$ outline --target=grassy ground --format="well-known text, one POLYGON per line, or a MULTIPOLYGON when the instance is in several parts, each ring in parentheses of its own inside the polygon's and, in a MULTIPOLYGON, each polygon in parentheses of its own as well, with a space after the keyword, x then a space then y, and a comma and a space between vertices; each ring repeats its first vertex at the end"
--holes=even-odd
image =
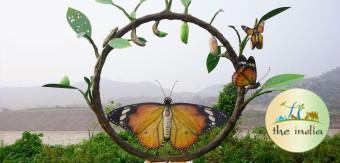
MULTIPOLYGON (((42 135, 25 132, 22 138, 12 145, 0 147, 0 162, 67 162, 82 162, 86 163, 95 162, 110 162, 114 163, 121 162, 143 162, 144 160, 131 155, 121 149, 104 133, 98 133, 90 139, 78 144, 65 146, 55 145, 44 145, 41 140, 42 135)), ((337 134, 332 137, 328 137, 316 148, 308 152, 296 154, 285 151, 276 146, 273 142, 269 140, 262 128, 257 128, 251 133, 255 136, 235 137, 230 137, 215 150, 201 157, 194 160, 194 162, 275 162, 340 162, 340 134, 337 134)), ((200 141, 189 150, 190 151, 198 149, 212 139, 220 130, 216 129, 200 138, 200 141)), ((149 153, 162 155, 167 154, 177 154, 182 152, 172 148, 168 145, 165 145, 158 150, 150 150, 149 153)), ((137 142, 133 136, 125 132, 121 132, 122 137, 137 149, 144 150, 137 142)))

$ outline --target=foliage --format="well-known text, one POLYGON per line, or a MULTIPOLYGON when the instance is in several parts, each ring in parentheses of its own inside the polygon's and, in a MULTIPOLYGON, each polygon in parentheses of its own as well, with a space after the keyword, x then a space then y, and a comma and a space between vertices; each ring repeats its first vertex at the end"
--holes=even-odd
POLYGON ((7 146, 3 147, 0 148, 0 162, 21 162, 25 163, 32 162, 35 156, 41 152, 43 146, 42 142, 43 141, 39 138, 43 136, 42 134, 36 134, 28 132, 24 132, 22 135, 22 138, 18 140, 12 145, 7 146))
POLYGON ((89 140, 75 145, 63 146, 55 146, 45 145, 42 150, 40 154, 35 157, 35 162, 94 162, 144 162, 141 159, 129 154, 124 151, 112 141, 106 133, 98 133, 93 137, 89 140))
POLYGON ((45 87, 56 88, 71 89, 78 89, 75 87, 70 85, 70 81, 69 77, 65 75, 60 81, 59 83, 52 83, 44 85, 42 86, 45 87))
POLYGON ((227 116, 231 116, 234 110, 235 102, 236 104, 237 94, 237 87, 232 83, 228 83, 230 84, 225 85, 223 89, 219 94, 217 102, 217 103, 212 107, 218 110, 223 111, 227 116))
POLYGON ((104 4, 112 4, 112 0, 96 0, 96 2, 104 4))
POLYGON ((118 105, 115 101, 111 100, 108 105, 107 103, 104 107, 104 114, 106 115, 118 107, 116 106, 118 105))
POLYGON ((79 11, 70 7, 69 9, 68 7, 66 18, 67 16, 67 20, 72 29, 76 32, 78 36, 83 37, 86 35, 86 36, 91 37, 92 29, 91 24, 89 20, 86 16, 86 15, 79 11))
MULTIPOLYGON (((127 163, 143 162, 145 161, 127 153, 114 143, 106 133, 99 133, 90 139, 74 145, 63 146, 59 145, 43 145, 41 139, 40 140, 41 134, 33 134, 29 132, 24 132, 22 138, 12 145, 0 147, 0 162, 49 162, 53 163, 66 162, 82 162, 86 163, 95 162, 122 162, 127 163)), ((340 162, 340 132, 332 137, 327 136, 321 144, 313 150, 303 153, 296 154, 288 152, 279 148, 269 139, 262 139, 249 134, 246 136, 241 138, 237 137, 229 137, 228 140, 223 142, 219 147, 203 156, 193 161, 197 163, 212 162, 299 162, 340 162)), ((200 138, 200 141, 189 150, 194 150, 202 144, 206 143, 220 132, 220 128, 217 128, 200 138)), ((140 146, 132 135, 126 132, 121 132, 120 136, 135 147, 140 146)), ((176 150, 166 146, 160 149, 159 150, 159 154, 166 152, 172 153, 176 150)), ((254 129, 251 133, 256 133, 258 129, 254 129)), ((179 150, 177 153, 181 153, 179 150)))
POLYGON ((259 22, 265 21, 271 18, 284 11, 290 8, 291 7, 281 7, 276 9, 275 9, 269 12, 263 16, 261 18, 259 22))
POLYGON ((269 134, 268 136, 267 131, 265 127, 263 126, 258 126, 254 128, 253 129, 251 132, 252 135, 254 135, 254 137, 258 138, 269 139, 269 134))
POLYGON ((132 45, 128 42, 130 41, 122 38, 116 38, 112 40, 109 42, 109 44, 112 48, 121 49, 126 48, 131 46, 132 45))
POLYGON ((217 56, 221 54, 221 49, 219 46, 217 49, 217 54, 212 54, 211 51, 208 55, 206 63, 206 68, 207 66, 208 73, 212 72, 218 64, 220 60, 220 58, 221 57, 217 56))
POLYGON ((304 79, 304 75, 296 74, 280 74, 282 75, 278 75, 271 78, 264 83, 261 88, 264 89, 272 89, 279 88, 284 86, 288 86, 288 85, 304 79))

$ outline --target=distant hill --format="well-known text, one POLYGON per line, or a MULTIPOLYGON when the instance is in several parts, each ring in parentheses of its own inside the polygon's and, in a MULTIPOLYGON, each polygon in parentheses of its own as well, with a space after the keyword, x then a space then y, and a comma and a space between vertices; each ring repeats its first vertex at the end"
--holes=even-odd
MULTIPOLYGON (((50 89, 38 87, 33 87, 29 88, 0 88, 0 105, 10 108, 26 108, 31 107, 40 106, 44 109, 36 109, 12 111, 0 111, 0 131, 19 131, 23 130, 44 131, 71 131, 98 130, 102 129, 98 126, 95 114, 88 108, 60 107, 70 105, 85 105, 82 98, 78 93, 74 91, 55 89, 50 89), (44 105, 49 106, 53 106, 53 108, 43 108, 44 105)), ((122 104, 128 104, 149 101, 155 101, 162 102, 159 87, 155 84, 146 82, 138 83, 128 83, 116 82, 108 80, 103 80, 102 85, 102 91, 103 101, 107 101, 114 100, 122 104)), ((323 98, 326 102, 331 112, 331 128, 336 129, 340 129, 340 77, 340 68, 336 68, 317 77, 312 78, 308 78, 293 87, 310 89, 323 98)), ((268 104, 276 94, 262 96, 251 103, 241 118, 242 118, 241 128, 248 129, 258 125, 264 125, 264 112, 268 104)), ((197 92, 179 92, 174 94, 174 101, 179 102, 189 102, 207 105, 213 104, 216 100, 216 96, 223 86, 221 85, 215 85, 197 92)), ((80 88, 83 85, 79 84, 80 88)))
MULTIPOLYGON (((48 108, 44 109, 32 109, 26 110, 8 111, 4 111, 0 112, 0 131, 77 131, 98 130, 102 130, 100 125, 99 125, 94 113, 88 108, 48 108)), ((256 126, 265 126, 264 118, 265 112, 261 111, 256 111, 246 110, 243 114, 241 118, 241 122, 239 127, 242 129, 251 129, 256 126)), ((335 129, 340 129, 340 114, 335 115, 331 115, 330 122, 330 128, 335 129)))
POLYGON ((323 74, 318 77, 312 78, 306 80, 298 86, 304 88, 308 89, 314 92, 320 96, 322 97, 322 98, 326 103, 329 108, 336 109, 340 109, 340 67, 339 67, 323 74))
MULTIPOLYGON (((44 88, 39 86, 34 87, 12 87, 0 88, 0 110, 12 110, 32 108, 61 107, 86 107, 86 104, 79 92, 71 90, 44 88)), ((152 101, 155 102, 163 102, 163 97, 161 91, 158 85, 148 82, 130 83, 107 80, 103 79, 101 82, 101 96, 104 103, 114 100, 115 101, 122 104, 127 104, 152 101)), ((199 104, 207 105, 215 101, 216 96, 223 86, 221 85, 215 85, 198 92, 175 92, 173 96, 175 102, 196 102, 199 104)), ((81 88, 85 87, 84 83, 77 83, 76 86, 81 88)))
MULTIPOLYGON (((317 77, 309 78, 308 78, 297 84, 292 86, 292 88, 302 88, 307 89, 312 91, 321 97, 325 102, 328 107, 329 110, 333 112, 339 112, 340 114, 340 67, 333 69, 317 77)), ((253 105, 267 106, 272 99, 277 95, 277 93, 273 93, 269 95, 262 96, 252 102, 253 105)), ((266 109, 264 108, 262 107, 262 109, 266 109)))
POLYGON ((53 109, 49 108, 49 109, 20 110, 14 111, 6 111, 0 112, 0 131, 86 131, 89 129, 93 130, 95 129, 97 130, 102 128, 98 126, 98 123, 94 114, 89 108, 65 108, 53 109))
MULTIPOLYGON (((36 87, 18 87, 0 88, 0 110, 13 110, 29 108, 64 107, 86 107, 85 101, 77 91, 59 89, 43 88, 38 86, 36 87)), ((130 83, 107 80, 103 79, 101 83, 101 93, 103 104, 113 100, 123 105, 128 104, 151 101, 156 102, 162 102, 163 98, 159 88, 156 84, 149 82, 130 83)), ((292 87, 305 88, 313 91, 320 96, 326 101, 327 105, 331 111, 339 111, 340 105, 340 67, 338 67, 317 77, 309 78, 292 87)), ((173 102, 187 102, 210 106, 216 101, 218 93, 222 90, 223 85, 213 85, 202 90, 195 92, 175 92, 173 96, 173 102)), ((277 93, 273 93, 269 95, 262 96, 251 103, 249 109, 265 110, 269 102, 274 98, 277 93)), ((82 83, 78 83, 77 86, 82 87, 86 86, 82 83)))

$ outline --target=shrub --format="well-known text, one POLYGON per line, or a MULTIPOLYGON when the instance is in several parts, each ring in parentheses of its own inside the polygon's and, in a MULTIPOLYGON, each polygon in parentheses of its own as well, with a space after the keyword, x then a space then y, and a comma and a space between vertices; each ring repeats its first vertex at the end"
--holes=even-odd
POLYGON ((39 138, 43 136, 42 134, 37 134, 28 132, 24 132, 21 139, 17 140, 13 145, 2 147, 0 151, 0 162, 18 162, 25 163, 32 162, 35 156, 40 153, 43 147, 42 140, 39 138))
MULTIPOLYGON (((69 163, 77 162, 89 163, 93 162, 116 163, 122 162, 127 163, 144 162, 144 160, 136 157, 127 153, 114 143, 106 133, 99 133, 93 136, 90 140, 86 140, 78 144, 65 146, 57 145, 43 145, 40 138, 42 134, 33 134, 29 132, 24 132, 23 137, 14 144, 9 146, 0 147, 0 162, 17 162, 24 163, 28 162, 69 163)), ((327 137, 319 146, 312 150, 304 153, 291 153, 281 149, 277 146, 269 139, 264 139, 261 137, 252 137, 248 134, 247 136, 241 138, 235 137, 230 137, 214 150, 203 156, 194 160, 195 163, 214 162, 261 162, 340 162, 340 132, 332 137, 327 137)), ((221 131, 217 128, 199 138, 201 139, 188 151, 193 151, 208 143, 212 139, 221 131)), ((158 150, 151 150, 150 153, 157 154, 179 153, 183 151, 173 149, 167 142, 166 145, 158 150)), ((131 134, 127 132, 121 132, 120 135, 133 146, 139 149, 143 150, 141 146, 131 134)))
POLYGON ((86 140, 79 144, 66 146, 52 146, 46 145, 43 149, 40 154, 36 156, 35 161, 38 162, 81 162, 85 163, 96 162, 109 162, 107 163, 114 162, 143 162, 142 160, 134 156, 127 153, 120 148, 114 143, 112 141, 109 136, 105 133, 98 133, 93 136, 90 140, 86 140))
POLYGON ((219 94, 217 102, 213 107, 214 108, 223 112, 228 116, 230 117, 232 114, 234 110, 235 105, 237 97, 237 87, 232 83, 228 83, 230 84, 225 85, 223 89, 219 94))

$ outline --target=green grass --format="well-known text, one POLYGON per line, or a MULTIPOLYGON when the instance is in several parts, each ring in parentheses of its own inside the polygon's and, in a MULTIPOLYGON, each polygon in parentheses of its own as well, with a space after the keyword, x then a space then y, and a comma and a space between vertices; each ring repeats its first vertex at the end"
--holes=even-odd
MULTIPOLYGON (((65 146, 57 145, 43 145, 41 139, 41 135, 28 132, 25 132, 22 139, 17 140, 14 144, 0 147, 0 162, 8 163, 9 162, 18 162, 27 163, 31 162, 66 163, 80 162, 87 163, 95 162, 114 163, 144 162, 144 160, 129 154, 124 151, 115 144, 106 133, 98 133, 89 140, 84 141, 78 144, 65 146)), ((272 142, 262 130, 254 130, 253 134, 257 134, 258 136, 252 136, 248 135, 241 138, 230 136, 219 147, 203 156, 193 161, 199 163, 212 162, 340 162, 340 132, 332 137, 327 136, 321 144, 313 150, 306 152, 297 154, 288 152, 281 149, 272 142)), ((206 144, 219 133, 219 129, 215 129, 202 137, 189 151, 194 151, 206 144)), ((167 144, 158 150, 150 150, 149 153, 161 155, 169 154, 177 154, 183 152, 174 149, 167 144)), ((120 135, 133 146, 138 149, 145 151, 138 143, 132 135, 126 132, 121 132, 120 135)))

